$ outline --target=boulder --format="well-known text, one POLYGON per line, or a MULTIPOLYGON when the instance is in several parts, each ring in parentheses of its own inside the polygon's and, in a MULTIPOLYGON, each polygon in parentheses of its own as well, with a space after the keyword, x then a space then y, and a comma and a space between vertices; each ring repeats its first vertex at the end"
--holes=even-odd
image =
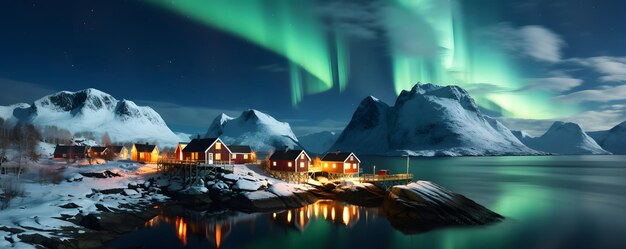
POLYGON ((398 229, 405 233, 416 233, 428 231, 437 228, 445 226, 454 226, 483 225, 501 221, 504 217, 478 204, 462 195, 454 193, 442 187, 427 181, 420 181, 406 185, 394 186, 383 202, 383 211, 392 225, 398 229))

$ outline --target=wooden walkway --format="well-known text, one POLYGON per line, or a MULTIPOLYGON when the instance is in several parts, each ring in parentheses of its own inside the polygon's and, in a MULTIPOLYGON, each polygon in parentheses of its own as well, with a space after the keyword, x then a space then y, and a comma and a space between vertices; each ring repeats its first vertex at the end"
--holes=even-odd
POLYGON ((234 165, 222 163, 206 164, 202 162, 196 161, 191 161, 171 159, 159 159, 157 162, 157 172, 165 175, 176 176, 181 176, 185 179, 189 179, 197 177, 203 177, 211 174, 215 174, 221 172, 228 172, 232 173, 234 170, 234 165))
POLYGON ((387 175, 367 174, 361 174, 359 178, 359 182, 367 182, 372 183, 381 187, 387 190, 396 185, 403 185, 411 182, 413 178, 413 174, 391 174, 387 175))

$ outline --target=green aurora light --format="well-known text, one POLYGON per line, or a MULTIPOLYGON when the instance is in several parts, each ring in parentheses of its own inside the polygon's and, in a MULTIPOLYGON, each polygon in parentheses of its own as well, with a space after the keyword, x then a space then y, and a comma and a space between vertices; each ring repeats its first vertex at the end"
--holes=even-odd
MULTIPOLYGON (((552 93, 537 91, 530 93, 522 93, 514 91, 524 87, 525 83, 517 66, 504 49, 488 45, 478 36, 469 32, 475 26, 469 18, 463 15, 460 1, 414 0, 391 0, 388 7, 380 11, 389 42, 394 90, 398 94, 405 89, 409 89, 417 82, 429 82, 442 85, 453 84, 467 88, 481 107, 502 113, 506 117, 542 119, 570 115, 578 111, 574 106, 556 106, 552 100, 552 93), (476 84, 491 86, 496 90, 489 92, 471 91, 476 84)), ((330 90, 336 86, 340 91, 345 91, 350 73, 350 62, 350 50, 347 36, 336 30, 328 32, 314 10, 316 1, 275 0, 271 1, 250 0, 209 1, 197 0, 146 0, 149 2, 189 17, 199 22, 229 33, 283 56, 290 61, 289 69, 292 104, 296 107, 306 95, 315 94, 330 90)), ((481 18, 493 11, 486 9, 481 18)))

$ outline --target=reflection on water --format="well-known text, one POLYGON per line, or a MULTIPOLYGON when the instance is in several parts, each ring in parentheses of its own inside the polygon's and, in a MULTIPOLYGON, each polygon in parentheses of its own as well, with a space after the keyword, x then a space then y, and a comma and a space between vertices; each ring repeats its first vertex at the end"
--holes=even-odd
MULTIPOLYGON (((123 236, 109 245, 116 248, 284 248, 452 248, 626 248, 626 241, 623 237, 626 224, 626 156, 564 156, 560 157, 474 157, 452 158, 420 158, 411 160, 410 171, 419 179, 430 180, 451 190, 462 194, 507 218, 504 222, 488 226, 440 229, 417 235, 407 235, 395 229, 376 208, 365 208, 332 201, 322 201, 305 207, 272 213, 246 213, 234 212, 210 213, 196 213, 184 210, 163 210, 163 214, 146 223, 147 227, 123 236)), ((390 169, 392 173, 406 171, 406 158, 378 157, 362 157, 362 166, 365 172, 370 172, 374 166, 390 169)))
MULTIPOLYGON (((188 237, 192 235, 196 237, 203 236, 206 241, 211 242, 215 248, 220 248, 223 240, 227 238, 231 232, 231 227, 240 225, 245 226, 245 224, 270 215, 266 214, 253 214, 221 215, 205 217, 177 215, 177 214, 164 212, 145 223, 146 228, 170 227, 180 243, 181 248, 188 245, 188 237)), ((322 200, 313 204, 299 208, 276 212, 271 213, 271 221, 276 226, 304 233, 310 223, 314 221, 327 223, 344 226, 346 228, 352 227, 360 221, 362 213, 367 219, 371 219, 370 212, 377 213, 376 209, 369 208, 369 209, 332 200, 322 200)))

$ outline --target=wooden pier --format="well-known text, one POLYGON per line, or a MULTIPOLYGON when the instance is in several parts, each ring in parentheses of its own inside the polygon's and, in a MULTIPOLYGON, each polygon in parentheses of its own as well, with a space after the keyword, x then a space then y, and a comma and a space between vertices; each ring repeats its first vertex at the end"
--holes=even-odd
POLYGON ((365 182, 372 183, 387 190, 396 185, 403 185, 411 182, 413 178, 413 174, 390 174, 386 175, 372 174, 362 174, 359 178, 359 182, 365 182))
POLYGON ((175 176, 182 176, 185 180, 199 177, 203 177, 211 174, 215 174, 223 172, 226 173, 232 173, 234 170, 234 165, 230 164, 223 164, 217 163, 211 164, 207 164, 197 161, 180 160, 172 159, 159 159, 157 162, 157 172, 164 175, 175 176))

